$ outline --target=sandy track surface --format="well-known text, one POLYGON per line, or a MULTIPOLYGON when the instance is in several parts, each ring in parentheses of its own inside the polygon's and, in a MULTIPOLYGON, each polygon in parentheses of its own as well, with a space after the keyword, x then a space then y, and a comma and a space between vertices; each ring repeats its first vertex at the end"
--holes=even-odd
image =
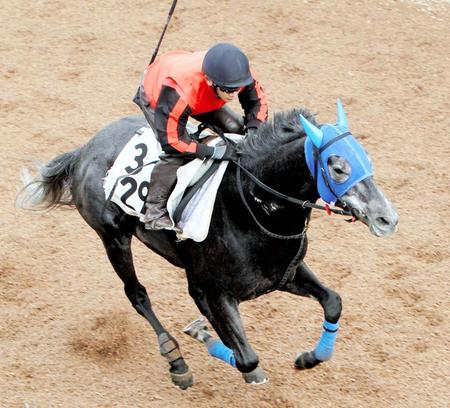
POLYGON ((300 372, 293 368, 295 353, 312 347, 320 334, 322 314, 317 302, 277 292, 242 305, 242 314, 252 343, 271 382, 259 388, 246 385, 237 371, 209 357, 201 346, 180 333, 180 329, 199 314, 188 293, 183 273, 135 242, 134 251, 139 277, 149 291, 158 316, 178 339, 197 384, 184 393, 172 386, 165 361, 159 355, 155 335, 130 306, 95 234, 73 209, 34 214, 13 209, 13 202, 20 185, 19 169, 34 159, 46 161, 87 141, 100 128, 119 117, 138 112, 130 100, 159 37, 170 3, 165 1, 112 1, 80 2, 11 0, 2 4, 1 69, 1 107, 0 242, 0 407, 307 407, 447 407, 449 403, 448 383, 449 373, 449 202, 450 34, 448 2, 348 1, 180 1, 162 49, 205 49, 217 41, 233 41, 247 51, 268 95, 271 112, 302 105, 316 112, 321 123, 335 120, 335 98, 343 98, 351 128, 371 154, 378 182, 397 207, 401 217, 399 233, 387 239, 374 239, 363 225, 349 225, 316 213, 311 226, 308 263, 324 282, 342 295, 345 304, 335 358, 312 371, 300 372))

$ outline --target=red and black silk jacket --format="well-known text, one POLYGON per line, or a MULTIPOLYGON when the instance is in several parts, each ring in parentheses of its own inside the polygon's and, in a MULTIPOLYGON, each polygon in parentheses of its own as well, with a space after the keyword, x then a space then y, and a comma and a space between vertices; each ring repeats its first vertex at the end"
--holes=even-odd
MULTIPOLYGON (((213 111, 223 106, 226 102, 219 98, 211 87, 207 84, 205 75, 202 71, 202 64, 206 51, 198 52, 173 51, 158 58, 146 69, 143 82, 145 94, 151 106, 155 111, 155 126, 157 130, 157 136, 165 153, 206 153, 207 146, 191 139, 186 131, 186 125, 189 117, 213 111)), ((265 95, 252 70, 251 72, 255 81, 239 91, 238 97, 245 114, 245 122, 248 127, 258 127, 260 123, 266 121, 268 116, 268 109, 265 95)))

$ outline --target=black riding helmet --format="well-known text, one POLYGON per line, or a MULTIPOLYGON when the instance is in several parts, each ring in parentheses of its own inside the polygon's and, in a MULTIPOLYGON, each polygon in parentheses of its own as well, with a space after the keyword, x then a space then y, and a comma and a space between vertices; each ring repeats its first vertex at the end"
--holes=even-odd
POLYGON ((251 75, 249 67, 249 61, 245 54, 237 47, 232 44, 226 43, 218 43, 209 49, 206 54, 203 62, 202 69, 206 76, 217 86, 233 89, 245 86, 251 84, 254 80, 251 75))

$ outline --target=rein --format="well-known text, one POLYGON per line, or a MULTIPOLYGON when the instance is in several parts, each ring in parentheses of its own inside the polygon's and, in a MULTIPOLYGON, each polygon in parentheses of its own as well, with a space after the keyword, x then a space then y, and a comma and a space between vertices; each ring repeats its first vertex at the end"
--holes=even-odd
MULTIPOLYGON (((241 175, 241 169, 258 185, 265 190, 277 196, 278 194, 282 196, 285 195, 274 190, 267 186, 258 179, 251 173, 246 169, 240 165, 240 157, 237 162, 234 162, 237 167, 236 174, 238 191, 242 201, 248 211, 260 229, 267 235, 273 238, 286 240, 303 238, 306 233, 309 221, 309 216, 305 222, 305 225, 301 233, 292 235, 284 235, 276 234, 268 230, 259 222, 254 213, 251 209, 245 197, 242 186, 241 175)), ((303 205, 306 201, 299 200, 303 205)), ((292 197, 284 196, 290 198, 292 197)))
POLYGON ((276 234, 266 229, 257 219, 250 207, 243 192, 241 177, 241 169, 258 185, 267 191, 281 198, 289 199, 288 201, 294 202, 298 204, 301 202, 302 207, 304 208, 305 201, 294 199, 276 191, 267 186, 246 169, 240 165, 240 157, 237 162, 234 162, 237 167, 236 173, 237 179, 237 185, 240 196, 243 203, 259 228, 267 235, 273 238, 285 240, 300 239, 299 247, 295 255, 289 264, 281 279, 275 287, 275 291, 281 289, 288 281, 292 281, 296 273, 296 269, 298 265, 298 262, 304 251, 306 235, 309 225, 311 213, 307 215, 303 229, 301 233, 292 235, 284 235, 276 234))
POLYGON ((303 229, 301 233, 292 235, 284 235, 276 234, 266 229, 258 220, 247 201, 243 191, 241 176, 241 170, 256 184, 264 190, 275 196, 283 199, 294 204, 300 205, 302 208, 321 209, 326 211, 330 215, 333 213, 343 215, 352 215, 350 211, 332 208, 311 203, 307 200, 300 200, 284 194, 273 189, 262 182, 248 170, 240 164, 241 157, 237 161, 233 161, 236 165, 236 181, 239 194, 244 205, 255 222, 262 232, 270 237, 283 240, 300 239, 299 247, 295 255, 289 264, 281 279, 275 287, 275 291, 281 289, 288 281, 292 281, 296 273, 296 269, 299 261, 304 251, 305 240, 311 216, 311 212, 307 215, 303 229))
MULTIPOLYGON (((294 204, 299 205, 303 208, 318 209, 326 211, 329 216, 332 212, 339 215, 352 216, 352 218, 345 221, 350 222, 354 222, 354 217, 351 211, 337 208, 330 208, 328 204, 324 206, 312 203, 308 200, 300 200, 282 193, 268 186, 261 181, 248 170, 240 164, 241 159, 239 156, 237 160, 230 160, 237 166, 236 171, 236 181, 239 194, 244 205, 260 229, 267 235, 273 238, 285 240, 297 239, 302 238, 302 241, 308 227, 309 220, 309 216, 307 217, 302 233, 291 235, 284 235, 276 234, 268 230, 260 223, 251 209, 247 201, 243 192, 241 177, 241 170, 257 185, 264 190, 277 197, 294 204)), ((204 126, 208 127, 217 133, 225 143, 234 143, 227 139, 222 129, 217 126, 206 124, 204 126)))
MULTIPOLYGON (((243 197, 244 204, 246 204, 245 196, 244 198, 243 195, 241 180, 241 170, 257 185, 266 191, 277 197, 294 204, 299 205, 303 208, 319 209, 326 211, 329 215, 332 213, 340 215, 350 216, 354 215, 350 212, 352 211, 341 209, 335 208, 331 208, 327 205, 324 206, 322 205, 312 203, 308 200, 302 200, 291 197, 278 191, 273 189, 262 182, 248 170, 241 165, 240 162, 240 157, 237 162, 234 161, 237 167, 237 171, 236 172, 238 189, 242 199, 243 197)), ((350 219, 349 222, 353 222, 350 219)), ((250 209, 251 214, 253 214, 250 209)))

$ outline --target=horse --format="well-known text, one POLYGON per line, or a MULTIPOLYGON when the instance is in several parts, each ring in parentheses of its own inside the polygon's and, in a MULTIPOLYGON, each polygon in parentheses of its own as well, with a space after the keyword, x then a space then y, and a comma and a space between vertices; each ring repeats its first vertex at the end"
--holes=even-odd
MULTIPOLYGON (((237 144, 238 161, 229 163, 218 190, 208 235, 204 241, 178 240, 173 230, 146 230, 143 223, 122 211, 116 204, 106 201, 102 180, 118 155, 137 130, 147 125, 143 116, 128 116, 108 125, 83 146, 58 156, 40 168, 38 175, 26 185, 19 196, 22 208, 54 208, 60 206, 75 206, 88 225, 93 228, 102 241, 110 262, 124 285, 124 291, 135 310, 148 321, 156 334, 161 354, 168 360, 172 382, 183 390, 193 385, 193 376, 183 357, 176 339, 166 330, 154 312, 146 289, 137 278, 131 251, 131 240, 135 237, 174 266, 185 270, 190 294, 201 313, 205 316, 221 340, 220 346, 231 353, 231 364, 237 368, 247 383, 264 383, 268 378, 259 365, 258 356, 249 344, 239 313, 239 304, 276 290, 316 299, 323 308, 325 328, 315 350, 302 352, 295 358, 295 366, 300 369, 311 368, 332 357, 342 308, 340 295, 321 283, 304 260, 308 248, 307 229, 312 209, 320 206, 316 202, 319 198, 335 206, 333 211, 349 214, 367 226, 373 235, 381 237, 395 232, 399 217, 396 210, 374 181, 370 161, 365 151, 349 131, 342 103, 338 100, 338 119, 336 123, 318 125, 314 115, 304 107, 276 113, 260 127, 256 135, 248 136, 237 144)), ((223 359, 222 353, 209 353, 223 359)))

